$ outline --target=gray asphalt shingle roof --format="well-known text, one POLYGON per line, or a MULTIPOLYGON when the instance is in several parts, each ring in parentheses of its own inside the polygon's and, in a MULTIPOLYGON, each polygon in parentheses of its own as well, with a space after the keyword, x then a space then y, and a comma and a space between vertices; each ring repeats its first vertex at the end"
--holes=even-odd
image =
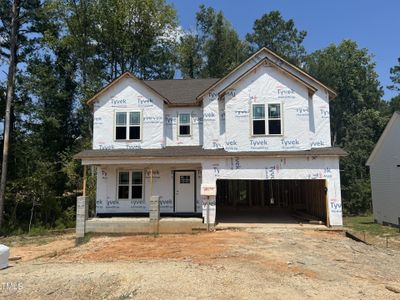
POLYGON ((144 83, 145 83, 167 99, 173 104, 192 104, 196 102, 196 97, 204 91, 213 84, 219 80, 218 78, 210 78, 208 79, 183 79, 161 80, 145 80, 144 83))

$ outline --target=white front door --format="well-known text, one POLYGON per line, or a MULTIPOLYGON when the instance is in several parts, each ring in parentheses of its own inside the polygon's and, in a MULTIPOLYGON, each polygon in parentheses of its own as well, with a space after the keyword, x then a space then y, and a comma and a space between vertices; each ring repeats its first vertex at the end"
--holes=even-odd
POLYGON ((175 174, 175 212, 195 212, 195 203, 194 199, 195 195, 195 171, 176 171, 175 174))

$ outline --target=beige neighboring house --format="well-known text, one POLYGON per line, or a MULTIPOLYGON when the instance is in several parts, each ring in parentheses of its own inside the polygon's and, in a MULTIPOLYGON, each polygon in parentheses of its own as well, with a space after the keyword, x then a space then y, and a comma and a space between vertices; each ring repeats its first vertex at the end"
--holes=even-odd
POLYGON ((400 112, 395 112, 386 127, 377 143, 366 164, 370 167, 371 185, 372 191, 373 213, 375 222, 382 224, 400 226, 400 112))

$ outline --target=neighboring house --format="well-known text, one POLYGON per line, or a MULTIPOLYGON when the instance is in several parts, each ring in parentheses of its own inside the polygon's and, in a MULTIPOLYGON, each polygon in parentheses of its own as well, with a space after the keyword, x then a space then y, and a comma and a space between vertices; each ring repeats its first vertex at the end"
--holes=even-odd
POLYGON ((400 226, 400 112, 395 112, 386 127, 378 141, 366 164, 370 167, 371 184, 372 192, 373 213, 375 222, 382 224, 387 224, 400 226))
POLYGON ((98 216, 134 215, 148 212, 149 199, 152 194, 161 196, 161 213, 180 216, 193 215, 205 217, 209 210, 209 223, 214 223, 220 212, 239 214, 244 210, 292 212, 298 209, 331 225, 342 225, 342 211, 339 166, 339 157, 346 153, 340 149, 331 147, 329 100, 335 97, 335 92, 303 71, 287 62, 271 51, 263 47, 222 79, 140 80, 128 72, 115 80, 87 102, 94 110, 93 137, 93 149, 83 151, 75 156, 85 165, 97 166, 97 191, 96 212, 98 216))

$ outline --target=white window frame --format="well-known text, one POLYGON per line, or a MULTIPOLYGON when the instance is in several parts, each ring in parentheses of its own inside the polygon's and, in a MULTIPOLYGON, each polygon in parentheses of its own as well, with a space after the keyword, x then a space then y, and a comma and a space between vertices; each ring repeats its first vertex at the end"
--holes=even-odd
POLYGON ((117 182, 116 197, 119 201, 144 200, 145 188, 145 174, 143 170, 131 169, 119 169, 121 170, 117 170, 117 182), (132 187, 134 186, 142 186, 142 194, 141 198, 132 198, 132 187), (128 186, 128 198, 119 198, 119 187, 122 186, 128 186), (132 174, 133 172, 137 172, 142 174, 142 183, 140 184, 134 184, 133 181, 132 174), (129 177, 128 184, 120 184, 119 181, 119 177, 120 173, 124 173, 122 172, 128 173, 129 177))
POLYGON ((266 118, 266 127, 268 135, 275 136, 282 136, 283 134, 283 106, 281 102, 272 102, 270 103, 266 103, 267 110, 266 113, 267 113, 266 118), (281 132, 278 134, 273 134, 269 132, 269 121, 271 120, 280 120, 280 126, 281 132), (279 105, 280 115, 280 117, 278 118, 270 118, 269 115, 269 105, 279 105))
POLYGON ((265 104, 263 103, 255 103, 251 104, 251 135, 254 136, 266 136, 267 131, 267 127, 266 127, 267 122, 265 108, 265 104), (265 133, 263 134, 255 134, 254 131, 254 122, 255 120, 259 120, 260 121, 264 120, 265 124, 265 133), (254 119, 254 106, 264 106, 264 119, 254 119))
POLYGON ((191 113, 181 112, 179 113, 178 114, 178 129, 177 127, 178 132, 178 136, 185 137, 190 137, 192 134, 192 118, 191 113), (184 126, 189 126, 189 134, 180 134, 180 127, 181 125, 184 126), (181 115, 189 115, 189 121, 190 122, 181 124, 180 118, 181 115))
POLYGON ((283 136, 283 104, 280 102, 270 102, 268 103, 252 103, 251 106, 251 118, 250 122, 251 130, 251 135, 254 136, 283 136), (271 120, 280 120, 281 129, 281 133, 277 134, 273 134, 269 133, 269 121, 271 120), (265 124, 265 134, 254 134, 254 120, 264 120, 265 124), (263 105, 264 107, 264 119, 254 119, 253 112, 253 106, 263 105), (269 105, 279 105, 280 107, 280 118, 270 118, 269 115, 269 105))
POLYGON ((114 132, 114 141, 118 142, 119 141, 141 141, 142 139, 143 120, 142 119, 142 111, 138 110, 128 110, 130 111, 122 110, 116 110, 114 114, 114 124, 113 128, 114 132), (118 127, 125 127, 126 129, 126 138, 124 139, 117 139, 116 134, 116 128, 118 127), (130 139, 129 135, 130 127, 139 127, 139 139, 130 139), (130 122, 130 113, 139 113, 140 115, 139 119, 140 121, 139 125, 131 125, 130 122), (117 114, 120 113, 125 113, 126 117, 126 124, 124 125, 117 125, 117 114))

